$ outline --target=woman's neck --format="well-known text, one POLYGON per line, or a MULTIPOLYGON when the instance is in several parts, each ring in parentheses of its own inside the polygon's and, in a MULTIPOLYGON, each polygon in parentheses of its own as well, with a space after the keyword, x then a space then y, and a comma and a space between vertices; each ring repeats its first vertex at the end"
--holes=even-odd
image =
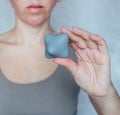
POLYGON ((17 40, 18 41, 23 44, 26 44, 38 42, 41 43, 39 42, 43 43, 45 35, 48 34, 55 33, 50 27, 50 21, 49 19, 43 22, 41 25, 37 26, 32 26, 25 23, 18 19, 17 19, 15 28, 14 28, 12 32, 15 37, 17 40))

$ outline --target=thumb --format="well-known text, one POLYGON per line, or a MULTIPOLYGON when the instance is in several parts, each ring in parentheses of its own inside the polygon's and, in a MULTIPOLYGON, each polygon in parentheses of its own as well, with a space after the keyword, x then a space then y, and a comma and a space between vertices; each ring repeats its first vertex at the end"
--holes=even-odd
POLYGON ((76 73, 77 71, 77 65, 74 61, 69 58, 56 58, 55 57, 54 62, 63 66, 67 68, 73 75, 73 77, 76 73))

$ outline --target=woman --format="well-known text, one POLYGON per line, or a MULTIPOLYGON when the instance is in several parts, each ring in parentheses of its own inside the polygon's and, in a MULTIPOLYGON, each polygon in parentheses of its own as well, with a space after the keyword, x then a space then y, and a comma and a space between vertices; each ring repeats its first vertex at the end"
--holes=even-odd
POLYGON ((51 29, 50 24, 50 15, 52 10, 58 1, 59 2, 61 0, 10 0, 10 2, 15 11, 16 20, 16 24, 14 28, 10 31, 0 36, 0 67, 1 71, 0 76, 0 86, 1 90, 0 97, 0 114, 9 115, 20 114, 24 115, 28 114, 37 115, 75 115, 77 111, 77 97, 80 86, 89 96, 98 113, 102 115, 111 115, 115 114, 118 115, 120 112, 119 108, 120 106, 120 101, 118 96, 111 82, 110 77, 110 70, 109 57, 107 49, 105 42, 101 37, 97 35, 91 34, 86 31, 76 27, 73 27, 71 31, 66 28, 62 28, 61 31, 63 33, 68 34, 70 40, 69 41, 70 45, 74 50, 77 57, 77 62, 74 62, 71 58, 66 58, 46 59, 44 55, 45 49, 44 43, 44 39, 45 35, 50 34, 54 34, 58 33, 51 29), (71 72, 69 72, 63 67, 65 67, 71 72), (63 66, 57 66, 61 64, 63 66))

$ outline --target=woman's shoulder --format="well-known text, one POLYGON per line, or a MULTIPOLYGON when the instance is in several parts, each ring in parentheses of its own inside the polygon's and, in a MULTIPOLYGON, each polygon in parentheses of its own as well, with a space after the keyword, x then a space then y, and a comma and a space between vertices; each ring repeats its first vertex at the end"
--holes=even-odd
POLYGON ((7 45, 9 42, 10 35, 10 31, 7 32, 2 34, 0 34, 0 58, 1 60, 1 56, 3 52, 4 52, 8 45, 7 45))
POLYGON ((9 37, 8 33, 9 35, 9 32, 5 32, 5 33, 0 34, 0 74, 1 72, 1 64, 2 60, 1 62, 2 58, 2 55, 6 47, 5 42, 6 44, 6 42, 9 37))
POLYGON ((0 34, 0 53, 2 49, 3 50, 9 43, 10 45, 11 32, 13 30, 9 30, 11 31, 8 31, 4 33, 0 34))
POLYGON ((8 32, 5 33, 1 34, 0 35, 0 52, 1 50, 2 49, 7 37, 8 37, 8 32))
POLYGON ((10 31, 0 34, 0 45, 5 42, 6 42, 9 37, 10 33, 10 31))

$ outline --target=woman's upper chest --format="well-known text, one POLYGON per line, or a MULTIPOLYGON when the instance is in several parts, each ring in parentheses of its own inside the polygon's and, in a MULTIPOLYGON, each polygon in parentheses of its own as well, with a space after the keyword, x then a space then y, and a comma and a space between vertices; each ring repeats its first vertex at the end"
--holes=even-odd
POLYGON ((13 45, 7 45, 7 48, 6 46, 2 52, 1 50, 0 57, 0 65, 1 69, 6 76, 13 81, 18 82, 31 82, 38 81, 44 79, 54 72, 55 68, 56 70, 57 65, 52 62, 52 61, 45 58, 44 53, 44 47, 42 47, 39 45, 23 45, 19 46, 13 45))

